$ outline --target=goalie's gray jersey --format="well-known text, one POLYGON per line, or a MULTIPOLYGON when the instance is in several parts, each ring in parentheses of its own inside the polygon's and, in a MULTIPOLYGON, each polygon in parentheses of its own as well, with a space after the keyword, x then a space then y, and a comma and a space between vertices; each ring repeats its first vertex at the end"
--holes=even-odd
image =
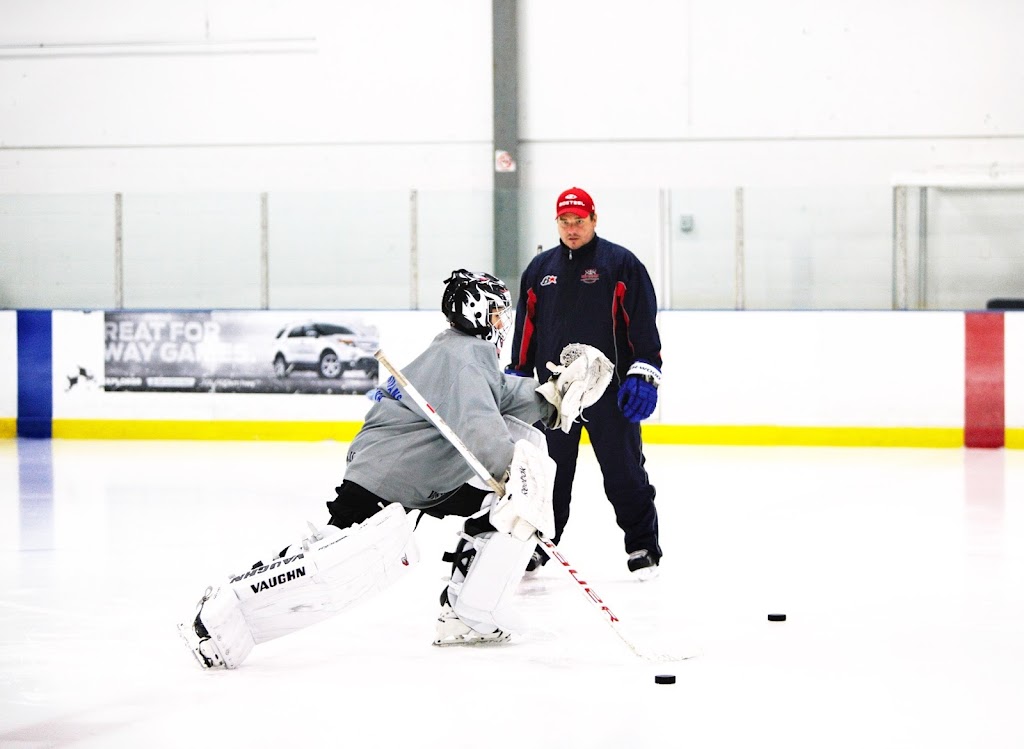
MULTIPOLYGON (((493 476, 501 481, 512 459, 514 444, 502 416, 508 414, 530 424, 539 421, 550 422, 555 409, 535 391, 537 380, 503 374, 493 344, 451 328, 437 335, 429 347, 401 371, 493 476)), ((370 408, 363 427, 351 443, 345 478, 381 497, 412 509, 432 506, 475 476, 473 469, 407 395, 397 399, 393 379, 377 392, 378 401, 370 408)))

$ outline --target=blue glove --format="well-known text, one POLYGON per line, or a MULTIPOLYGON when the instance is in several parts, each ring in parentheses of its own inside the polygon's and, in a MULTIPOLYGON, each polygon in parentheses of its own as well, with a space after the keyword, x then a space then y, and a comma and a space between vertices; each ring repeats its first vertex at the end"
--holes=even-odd
POLYGON ((628 369, 626 377, 620 387, 617 396, 618 405, 625 418, 631 422, 637 423, 649 417, 655 409, 657 402, 657 392, 660 381, 660 370, 647 362, 637 361, 628 369))
POLYGON ((532 377, 532 374, 515 369, 513 365, 510 364, 505 367, 504 374, 520 377, 532 377))

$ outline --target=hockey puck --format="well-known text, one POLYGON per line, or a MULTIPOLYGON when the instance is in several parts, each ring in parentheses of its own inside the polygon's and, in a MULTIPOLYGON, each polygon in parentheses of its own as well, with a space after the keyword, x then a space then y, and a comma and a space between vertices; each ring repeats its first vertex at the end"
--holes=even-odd
POLYGON ((659 674, 661 675, 656 675, 654 680, 656 684, 672 684, 676 683, 676 676, 671 674, 659 674))
POLYGON ((786 614, 768 614, 768 621, 786 621, 786 614))

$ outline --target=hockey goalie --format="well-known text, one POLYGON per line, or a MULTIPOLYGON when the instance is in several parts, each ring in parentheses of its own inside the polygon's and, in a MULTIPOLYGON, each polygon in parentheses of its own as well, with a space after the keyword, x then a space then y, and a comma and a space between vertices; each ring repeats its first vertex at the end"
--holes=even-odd
POLYGON ((237 668, 258 644, 320 622, 396 583, 420 560, 410 511, 440 518, 453 515, 465 518, 454 550, 443 557, 452 564, 450 578, 442 590, 434 644, 440 646, 503 643, 523 628, 516 611, 515 592, 537 542, 537 531, 549 536, 555 530, 551 502, 555 463, 547 456, 545 437, 533 424, 566 431, 600 397, 612 379, 612 363, 593 347, 577 344, 566 345, 559 364, 548 364, 553 377, 546 383, 502 373, 499 363, 500 348, 511 325, 511 299, 507 285, 491 275, 459 269, 446 280, 441 307, 449 324, 403 371, 469 449, 505 489, 499 493, 479 479, 461 455, 391 378, 377 390, 363 426, 350 445, 344 478, 328 505, 329 522, 276 554, 206 589, 195 613, 177 628, 203 668, 237 668))

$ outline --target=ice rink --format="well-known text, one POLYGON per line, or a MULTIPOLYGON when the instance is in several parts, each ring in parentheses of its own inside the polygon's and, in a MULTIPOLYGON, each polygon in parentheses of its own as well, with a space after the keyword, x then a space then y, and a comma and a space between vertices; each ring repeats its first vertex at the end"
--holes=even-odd
POLYGON ((306 521, 325 522, 324 504, 344 474, 345 443, 49 441, 6 440, 0 451, 0 747, 441 747, 644 747, 945 747, 999 749, 1024 745, 1024 451, 647 446, 648 470, 657 489, 665 556, 660 577, 646 584, 629 580, 621 541, 590 449, 583 449, 572 513, 560 550, 617 615, 633 641, 649 650, 696 657, 676 663, 653 663, 634 655, 564 573, 550 565, 520 587, 530 631, 506 647, 436 648, 430 644, 447 567, 440 555, 454 546, 458 521, 424 518, 416 533, 424 562, 394 588, 327 622, 257 647, 238 671, 203 672, 178 637, 175 623, 192 617, 202 590, 307 534, 306 521), (672 686, 653 683, 660 672, 677 675, 672 686), (786 613, 787 622, 768 622, 768 613, 786 613))

